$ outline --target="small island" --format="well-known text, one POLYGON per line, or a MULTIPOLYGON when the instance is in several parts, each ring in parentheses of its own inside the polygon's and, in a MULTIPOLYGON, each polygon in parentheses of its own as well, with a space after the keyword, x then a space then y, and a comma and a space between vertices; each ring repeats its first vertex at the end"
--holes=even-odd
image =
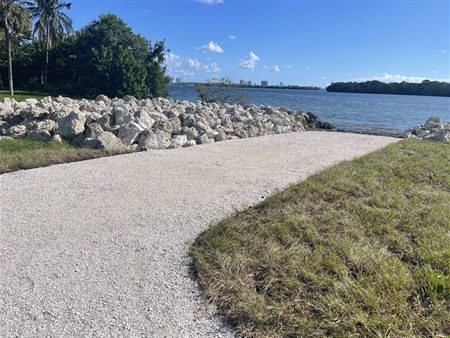
POLYGON ((398 83, 386 83, 374 80, 376 81, 356 82, 334 82, 326 88, 327 92, 365 93, 376 94, 386 94, 409 95, 432 96, 441 96, 450 97, 450 82, 445 82, 425 80, 420 83, 410 83, 405 81, 398 83))

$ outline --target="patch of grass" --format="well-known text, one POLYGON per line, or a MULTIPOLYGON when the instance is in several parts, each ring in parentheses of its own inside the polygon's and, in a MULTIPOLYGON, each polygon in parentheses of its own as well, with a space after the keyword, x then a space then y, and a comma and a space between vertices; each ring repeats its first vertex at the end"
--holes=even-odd
MULTIPOLYGON (((39 100, 44 99, 42 98, 49 96, 53 96, 49 93, 48 93, 37 91, 16 90, 14 90, 14 94, 13 98, 17 101, 19 102, 29 98, 35 98, 39 100)), ((0 90, 0 100, 6 97, 11 97, 8 90, 0 90)))
MULTIPOLYGON (((38 91, 20 90, 14 90, 14 95, 13 97, 16 101, 20 102, 26 100, 24 99, 33 98, 40 100, 50 95, 53 99, 54 98, 60 95, 65 96, 64 94, 38 91)), ((8 90, 0 90, 0 100, 1 100, 6 97, 11 97, 8 90)), ((73 96, 70 98, 77 99, 82 99, 79 97, 73 97, 73 96)))
POLYGON ((28 169, 58 164, 84 160, 127 153, 130 152, 125 150, 119 151, 96 150, 83 148, 77 148, 65 143, 51 142, 44 142, 27 139, 11 139, 5 138, 0 140, 0 174, 24 169, 28 169))
POLYGON ((235 326, 243 337, 448 337, 450 333, 450 144, 416 140, 404 140, 374 153, 337 165, 296 184, 255 206, 222 221, 199 236, 191 249, 196 275, 207 296, 216 304, 220 313, 235 326))

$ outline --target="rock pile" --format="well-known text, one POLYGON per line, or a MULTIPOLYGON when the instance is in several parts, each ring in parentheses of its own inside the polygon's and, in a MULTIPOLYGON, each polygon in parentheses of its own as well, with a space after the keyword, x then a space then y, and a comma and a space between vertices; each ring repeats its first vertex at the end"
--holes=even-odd
POLYGON ((450 122, 446 124, 441 123, 441 119, 438 117, 430 117, 423 126, 419 125, 413 128, 408 129, 405 133, 407 138, 413 138, 428 139, 445 142, 450 142, 450 122))
POLYGON ((236 138, 243 138, 282 133, 302 131, 313 128, 330 129, 334 127, 328 123, 320 121, 315 114, 295 111, 282 107, 258 106, 252 105, 244 107, 237 105, 170 100, 161 98, 138 100, 131 96, 111 99, 100 94, 95 100, 74 100, 60 96, 53 100, 50 96, 41 100, 31 99, 20 102, 7 98, 0 101, 0 136, 25 137, 41 140, 66 140, 72 144, 84 147, 103 149, 131 148, 137 150, 160 149, 184 147, 236 138))

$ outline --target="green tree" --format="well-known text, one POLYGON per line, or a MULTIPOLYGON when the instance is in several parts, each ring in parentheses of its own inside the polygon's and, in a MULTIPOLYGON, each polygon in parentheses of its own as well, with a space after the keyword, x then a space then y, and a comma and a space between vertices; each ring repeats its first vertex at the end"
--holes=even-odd
POLYGON ((9 91, 11 96, 14 96, 13 81, 12 56, 12 45, 11 40, 14 35, 19 35, 31 29, 31 25, 30 12, 23 6, 24 2, 17 0, 1 0, 0 5, 0 27, 4 30, 8 67, 8 75, 9 91))
POLYGON ((72 20, 68 15, 62 12, 65 9, 70 10, 72 4, 70 3, 61 2, 58 0, 35 0, 34 3, 30 3, 30 9, 32 14, 32 18, 36 21, 34 27, 33 35, 37 36, 39 40, 44 42, 45 48, 45 62, 43 74, 43 86, 47 88, 49 57, 49 53, 50 49, 55 42, 61 39, 64 33, 73 33, 72 20))
POLYGON ((166 96, 165 87, 166 82, 165 68, 161 66, 164 59, 164 41, 158 42, 153 46, 150 42, 139 34, 135 34, 125 22, 114 14, 101 15, 97 21, 95 21, 83 28, 79 33, 76 49, 76 55, 74 67, 74 75, 79 93, 94 96, 102 93, 112 97, 127 94, 141 98, 151 96, 166 96))
POLYGON ((146 85, 148 87, 150 96, 155 97, 165 97, 169 94, 166 88, 167 85, 170 81, 170 77, 165 75, 166 67, 162 66, 162 65, 165 60, 164 56, 165 48, 165 41, 157 41, 153 47, 150 44, 150 49, 146 61, 146 68, 147 72, 146 85))

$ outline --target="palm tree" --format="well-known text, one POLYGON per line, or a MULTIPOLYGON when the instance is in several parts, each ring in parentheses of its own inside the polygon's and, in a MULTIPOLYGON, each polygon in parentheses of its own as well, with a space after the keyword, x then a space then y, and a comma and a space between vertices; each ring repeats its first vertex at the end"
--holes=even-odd
POLYGON ((33 35, 37 35, 39 40, 43 41, 45 45, 45 63, 43 77, 43 83, 46 88, 47 84, 47 80, 49 57, 49 51, 52 45, 52 43, 58 40, 64 32, 69 33, 73 32, 72 19, 61 11, 64 9, 70 10, 72 3, 61 2, 58 0, 35 0, 31 5, 29 9, 31 10, 33 19, 36 20, 34 28, 33 35))
POLYGON ((0 0, 0 28, 2 28, 4 32, 7 55, 9 88, 10 94, 12 96, 14 95, 13 84, 12 55, 11 34, 20 34, 30 29, 31 25, 30 12, 23 6, 23 2, 19 0, 0 0))

